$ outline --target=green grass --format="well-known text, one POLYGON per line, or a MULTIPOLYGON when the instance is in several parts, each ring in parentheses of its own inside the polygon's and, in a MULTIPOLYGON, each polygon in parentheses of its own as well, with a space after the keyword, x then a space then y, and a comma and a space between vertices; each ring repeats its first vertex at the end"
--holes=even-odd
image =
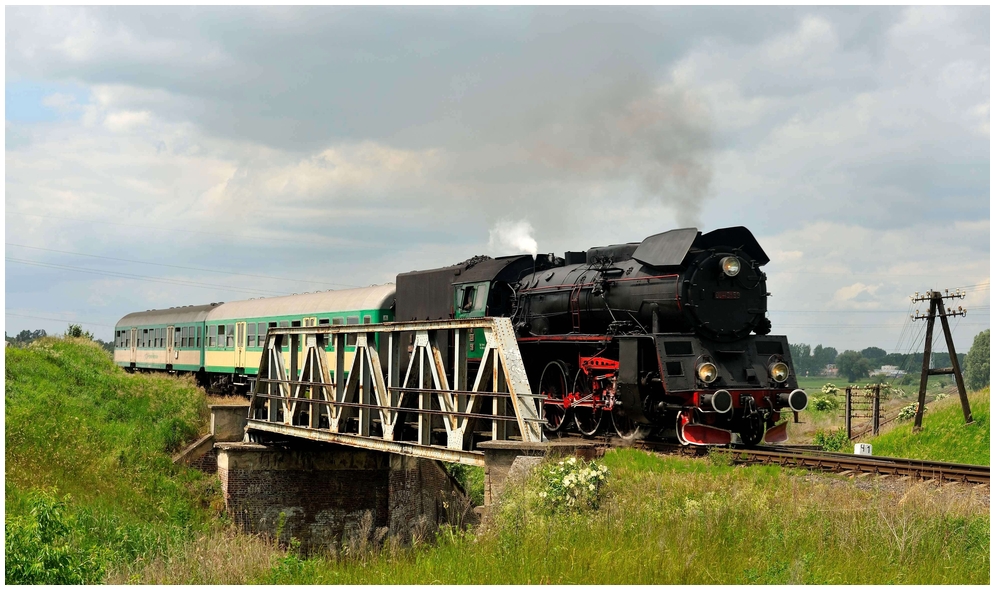
POLYGON ((107 352, 87 340, 45 338, 24 349, 6 348, 5 413, 5 492, 7 555, 5 574, 6 582, 98 582, 113 564, 147 558, 205 528, 213 517, 205 505, 216 495, 217 483, 199 472, 173 466, 170 455, 206 425, 207 411, 204 395, 190 380, 144 375, 128 375, 115 366, 107 352))
POLYGON ((407 584, 744 584, 843 583, 882 584, 988 583, 990 520, 987 508, 980 500, 949 500, 944 489, 912 483, 897 493, 859 488, 835 476, 812 476, 775 467, 734 467, 718 457, 715 461, 660 457, 633 450, 616 450, 603 458, 611 470, 606 496, 597 510, 550 510, 543 502, 539 478, 508 496, 494 522, 476 536, 443 529, 434 545, 405 550, 389 547, 359 555, 304 558, 289 555, 256 581, 268 583, 407 584))
POLYGON ((990 389, 968 394, 974 422, 966 426, 959 397, 956 393, 944 399, 927 405, 923 420, 923 429, 918 433, 912 433, 913 421, 901 422, 891 430, 868 441, 872 446, 874 455, 903 457, 948 462, 990 465, 990 389))

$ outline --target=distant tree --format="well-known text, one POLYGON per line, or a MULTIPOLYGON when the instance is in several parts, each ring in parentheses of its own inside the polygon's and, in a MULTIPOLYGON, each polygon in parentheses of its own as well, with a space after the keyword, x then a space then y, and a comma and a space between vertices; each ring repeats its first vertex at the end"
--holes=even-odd
POLYGON ((868 361, 869 365, 872 369, 880 368, 884 363, 883 361, 887 354, 886 350, 876 347, 869 347, 860 351, 860 355, 868 361))
POLYGON ((868 361, 855 351, 849 350, 838 355, 835 360, 835 363, 840 375, 846 377, 848 381, 852 383, 863 377, 867 377, 869 373, 870 367, 868 361))
POLYGON ((874 359, 879 359, 885 357, 888 353, 884 350, 880 348, 876 347, 869 347, 860 351, 860 355, 865 358, 869 360, 874 359))
POLYGON ((812 359, 813 367, 816 368, 816 372, 820 372, 824 369, 826 365, 834 363, 838 355, 836 349, 831 347, 824 347, 821 345, 817 345, 813 351, 812 359))
POLYGON ((976 336, 970 349, 965 358, 964 378, 966 387, 972 390, 977 390, 990 385, 990 329, 982 332, 976 336))
POLYGON ((70 324, 68 328, 65 333, 65 337, 80 338, 84 338, 89 340, 93 340, 93 335, 88 331, 84 331, 80 324, 70 324))
POLYGON ((14 337, 5 336, 6 340, 18 346, 24 346, 40 338, 47 336, 46 331, 42 329, 33 331, 23 330, 14 337))
POLYGON ((796 375, 806 375, 812 368, 812 364, 811 349, 809 345, 805 344, 789 344, 790 352, 794 366, 796 375))

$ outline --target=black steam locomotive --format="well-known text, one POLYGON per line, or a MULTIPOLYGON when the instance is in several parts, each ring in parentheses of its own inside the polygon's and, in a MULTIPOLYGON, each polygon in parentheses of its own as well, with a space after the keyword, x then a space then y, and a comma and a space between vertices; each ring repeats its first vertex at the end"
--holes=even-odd
MULTIPOLYGON (((780 423, 782 411, 804 411, 808 396, 797 387, 786 337, 770 335, 765 275, 759 268, 770 261, 749 230, 736 226, 702 234, 693 228, 673 230, 645 238, 642 242, 593 248, 584 252, 566 252, 564 257, 540 256, 478 257, 452 267, 397 275, 396 319, 400 321, 487 316, 511 316, 534 392, 542 395, 547 430, 555 433, 574 427, 584 435, 594 436, 606 426, 608 416, 619 436, 632 440, 655 434, 687 444, 730 444, 737 437, 746 445, 786 440, 786 422, 780 423)), ((469 358, 483 345, 470 341, 469 358)))

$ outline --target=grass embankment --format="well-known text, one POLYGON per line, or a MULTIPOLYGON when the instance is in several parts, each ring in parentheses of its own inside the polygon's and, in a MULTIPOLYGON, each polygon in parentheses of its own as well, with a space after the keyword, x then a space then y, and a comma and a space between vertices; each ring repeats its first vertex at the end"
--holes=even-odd
POLYGON ((220 508, 216 479, 172 464, 169 455, 206 426, 207 410, 204 394, 188 379, 123 373, 100 346, 86 340, 46 338, 25 349, 6 348, 5 582, 12 583, 92 583, 101 581, 109 570, 138 565, 190 540, 196 533, 207 533, 220 508))
POLYGON ((508 498, 492 525, 476 536, 443 531, 436 546, 402 550, 387 548, 348 559, 287 557, 259 581, 271 583, 494 584, 587 583, 592 584, 879 583, 988 583, 990 521, 986 502, 988 492, 967 488, 940 488, 923 484, 900 484, 892 488, 859 487, 839 477, 803 474, 774 467, 736 467, 693 459, 659 457, 632 450, 611 451, 602 461, 612 470, 599 509, 555 510, 547 505, 554 492, 537 477, 527 488, 508 498))
POLYGON ((990 389, 981 390, 968 395, 973 418, 973 424, 965 424, 960 398, 956 393, 945 398, 926 405, 921 432, 912 433, 912 420, 899 422, 888 432, 869 440, 875 455, 900 457, 981 465, 990 465, 990 389))
POLYGON ((232 533, 219 516, 215 478, 172 465, 169 454, 204 427, 204 395, 189 381, 122 373, 100 349, 85 342, 45 340, 29 350, 7 350, 6 581, 188 583, 569 583, 988 583, 990 523, 986 489, 918 484, 859 482, 768 467, 732 467, 722 462, 658 457, 634 450, 613 451, 602 460, 611 470, 598 508, 552 509, 548 501, 563 490, 536 476, 527 487, 515 489, 489 526, 472 533, 444 528, 434 543, 408 548, 371 542, 373 531, 357 531, 362 538, 344 539, 342 552, 305 559, 254 537, 232 533))

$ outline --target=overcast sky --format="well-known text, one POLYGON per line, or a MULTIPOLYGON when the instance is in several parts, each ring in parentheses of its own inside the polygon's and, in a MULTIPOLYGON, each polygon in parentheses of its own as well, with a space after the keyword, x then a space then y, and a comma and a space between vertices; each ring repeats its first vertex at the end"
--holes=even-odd
POLYGON ((40 328, 60 334, 71 320, 110 340, 115 321, 131 311, 394 281, 396 273, 451 264, 477 254, 512 254, 531 236, 542 253, 632 241, 676 227, 748 226, 766 250, 771 321, 792 342, 906 352, 923 326, 907 324, 911 294, 931 288, 966 288, 968 317, 954 321, 956 346, 961 353, 990 322, 990 8, 288 8, 7 8, 6 13, 5 331, 40 328))

